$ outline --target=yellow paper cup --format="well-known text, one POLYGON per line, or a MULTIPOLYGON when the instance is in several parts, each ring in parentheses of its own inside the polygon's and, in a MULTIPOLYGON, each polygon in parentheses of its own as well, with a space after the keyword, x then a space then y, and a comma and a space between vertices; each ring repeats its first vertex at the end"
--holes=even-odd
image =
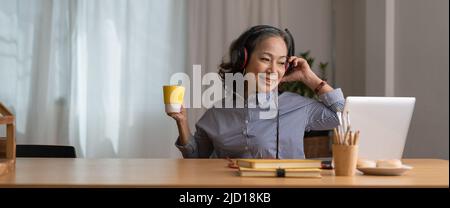
POLYGON ((184 97, 185 89, 183 86, 173 85, 165 85, 167 86, 163 86, 164 102, 165 106, 165 111, 168 113, 177 112, 181 112, 181 105, 182 107, 184 97))

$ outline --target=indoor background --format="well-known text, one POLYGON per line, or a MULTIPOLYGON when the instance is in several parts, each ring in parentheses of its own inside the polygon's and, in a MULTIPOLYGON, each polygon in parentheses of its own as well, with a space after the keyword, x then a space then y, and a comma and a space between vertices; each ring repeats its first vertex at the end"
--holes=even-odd
MULTIPOLYGON (((203 73, 216 71, 232 40, 249 27, 256 24, 268 24, 282 28, 289 28, 295 38, 297 52, 310 51, 316 62, 329 62, 327 74, 329 83, 343 89, 345 96, 414 96, 417 100, 403 157, 441 158, 448 159, 449 92, 449 0, 185 0, 0 0, 0 100, 16 114, 17 144, 54 144, 75 146, 79 157, 98 158, 131 157, 160 158, 177 158, 182 156, 174 145, 178 133, 174 121, 165 114, 162 99, 162 85, 168 84, 171 75, 177 72, 192 73, 192 64, 201 64, 203 73)), ((206 109, 188 109, 191 129, 206 109)), ((6 131, 0 127, 0 137, 6 131)))

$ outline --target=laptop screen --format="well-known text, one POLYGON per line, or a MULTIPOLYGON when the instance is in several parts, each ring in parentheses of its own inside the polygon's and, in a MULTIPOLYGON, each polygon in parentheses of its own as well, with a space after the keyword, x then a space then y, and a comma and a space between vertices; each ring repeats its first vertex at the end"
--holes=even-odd
POLYGON ((344 110, 344 114, 348 113, 351 121, 351 128, 355 131, 360 131, 359 158, 375 160, 380 159, 401 159, 405 145, 410 124, 413 113, 415 102, 415 97, 356 97, 350 96, 346 98, 344 110))

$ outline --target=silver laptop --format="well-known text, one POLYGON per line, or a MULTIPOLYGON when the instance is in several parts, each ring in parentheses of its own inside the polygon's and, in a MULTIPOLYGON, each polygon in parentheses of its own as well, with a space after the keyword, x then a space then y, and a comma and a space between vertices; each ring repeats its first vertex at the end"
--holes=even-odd
POLYGON ((350 96, 346 98, 344 110, 344 114, 349 113, 351 127, 353 131, 360 130, 359 158, 375 160, 378 159, 401 159, 406 141, 409 128, 415 104, 415 97, 354 97, 350 96))

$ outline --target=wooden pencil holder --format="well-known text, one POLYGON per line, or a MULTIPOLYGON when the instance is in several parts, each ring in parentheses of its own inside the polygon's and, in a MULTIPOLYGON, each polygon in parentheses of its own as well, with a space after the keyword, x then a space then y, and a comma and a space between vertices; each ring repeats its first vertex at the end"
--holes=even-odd
POLYGON ((334 167, 335 175, 338 176, 353 176, 355 175, 358 156, 358 145, 349 145, 333 144, 332 151, 334 163, 334 167))
POLYGON ((0 126, 6 125, 6 137, 2 137, 0 134, 0 175, 10 172, 15 166, 16 154, 16 150, 15 127, 15 118, 13 114, 0 102, 0 126))

